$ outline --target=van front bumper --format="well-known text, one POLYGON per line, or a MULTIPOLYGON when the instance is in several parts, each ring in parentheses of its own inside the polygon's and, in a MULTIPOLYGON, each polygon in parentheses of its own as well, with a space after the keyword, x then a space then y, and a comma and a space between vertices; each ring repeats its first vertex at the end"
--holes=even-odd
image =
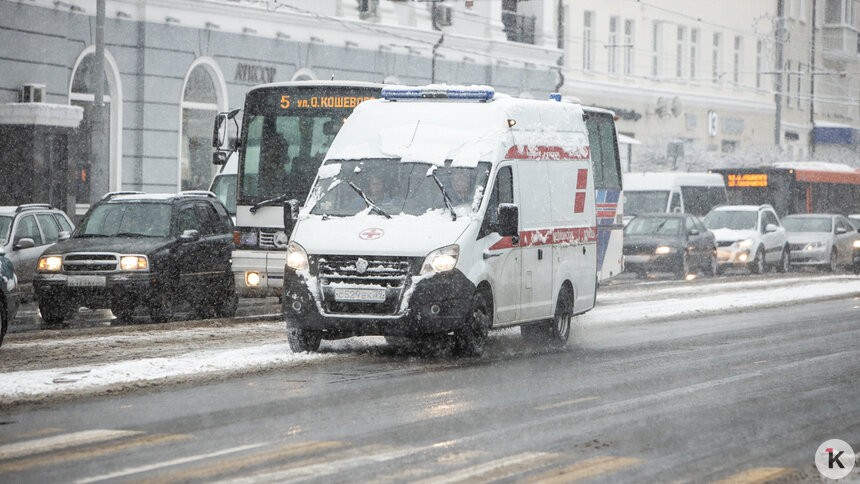
POLYGON ((409 284, 405 290, 389 287, 388 291, 403 292, 399 299, 398 312, 391 314, 374 314, 360 311, 335 313, 327 311, 315 278, 308 278, 307 274, 298 274, 293 271, 286 271, 284 282, 284 293, 282 309, 288 327, 325 331, 324 338, 329 339, 363 335, 416 336, 447 333, 462 328, 466 322, 466 316, 476 287, 459 269, 427 277, 409 284))

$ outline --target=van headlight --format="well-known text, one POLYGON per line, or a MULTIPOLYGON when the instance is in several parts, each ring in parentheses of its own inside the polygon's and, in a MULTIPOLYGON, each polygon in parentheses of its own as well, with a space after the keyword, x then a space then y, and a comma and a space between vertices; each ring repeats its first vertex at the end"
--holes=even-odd
POLYGON ((745 239, 737 242, 737 246, 740 248, 746 248, 751 247, 752 243, 753 245, 753 240, 751 239, 745 239))
POLYGON ((62 265, 62 258, 59 256, 44 256, 46 257, 41 257, 38 263, 38 271, 54 272, 60 270, 62 265))
POLYGON ((300 245, 292 241, 288 243, 287 254, 287 261, 286 263, 287 267, 297 272, 308 270, 308 257, 304 248, 300 245))
POLYGON ((454 269, 458 260, 459 252, 459 246, 455 244, 435 250, 428 254, 423 262, 420 274, 446 272, 454 269))
POLYGON ((148 261, 146 257, 142 256, 122 256, 120 259, 120 266, 123 271, 127 271, 148 270, 148 261))

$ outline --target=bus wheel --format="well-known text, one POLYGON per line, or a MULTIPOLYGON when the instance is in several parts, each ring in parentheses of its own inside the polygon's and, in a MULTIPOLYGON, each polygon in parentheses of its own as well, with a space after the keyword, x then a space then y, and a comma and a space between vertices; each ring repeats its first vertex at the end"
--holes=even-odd
POLYGON ((455 350, 457 354, 464 356, 480 356, 483 352, 488 335, 489 328, 491 324, 492 317, 490 309, 491 307, 488 296, 484 291, 479 290, 473 297, 469 311, 466 316, 465 326, 461 329, 454 332, 455 341, 455 350))
POLYGON ((316 352, 319 348, 322 337, 322 332, 317 330, 313 330, 298 328, 288 328, 287 331, 289 346, 294 353, 307 352, 316 352))

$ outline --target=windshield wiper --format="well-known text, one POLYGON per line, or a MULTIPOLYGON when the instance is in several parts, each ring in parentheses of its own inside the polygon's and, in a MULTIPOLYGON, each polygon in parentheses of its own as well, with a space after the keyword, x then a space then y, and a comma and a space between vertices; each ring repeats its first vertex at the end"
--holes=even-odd
POLYGON ((250 211, 253 215, 260 208, 267 206, 272 205, 283 202, 287 197, 289 195, 285 193, 277 197, 259 202, 250 207, 250 211))
POLYGON ((120 232, 122 233, 118 233, 111 235, 114 237, 157 237, 157 236, 140 233, 126 232, 120 232))
POLYGON ((75 237, 78 238, 89 238, 104 237, 108 237, 110 236, 105 234, 91 233, 85 233, 83 234, 79 234, 75 237))
POLYGON ((363 191, 352 182, 347 180, 346 183, 363 198, 368 207, 377 212, 383 215, 388 219, 392 218, 389 214, 379 207, 371 200, 369 199, 363 191))
POLYGON ((435 174, 435 170, 429 175, 431 175, 440 189, 443 195, 444 200, 447 207, 450 211, 452 215, 452 221, 456 221, 457 217, 454 209, 453 204, 444 187, 444 186, 440 180, 435 174))

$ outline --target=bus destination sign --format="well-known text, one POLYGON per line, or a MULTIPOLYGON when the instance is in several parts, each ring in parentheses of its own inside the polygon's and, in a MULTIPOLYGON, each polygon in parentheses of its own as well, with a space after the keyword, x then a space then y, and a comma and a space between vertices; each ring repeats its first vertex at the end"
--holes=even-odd
POLYGON ((768 183, 767 174, 727 174, 728 187, 767 187, 768 183))
POLYGON ((295 95, 282 95, 280 99, 280 107, 284 109, 352 109, 365 100, 374 99, 374 96, 345 96, 341 95, 337 96, 317 95, 302 96, 293 94, 295 95))

